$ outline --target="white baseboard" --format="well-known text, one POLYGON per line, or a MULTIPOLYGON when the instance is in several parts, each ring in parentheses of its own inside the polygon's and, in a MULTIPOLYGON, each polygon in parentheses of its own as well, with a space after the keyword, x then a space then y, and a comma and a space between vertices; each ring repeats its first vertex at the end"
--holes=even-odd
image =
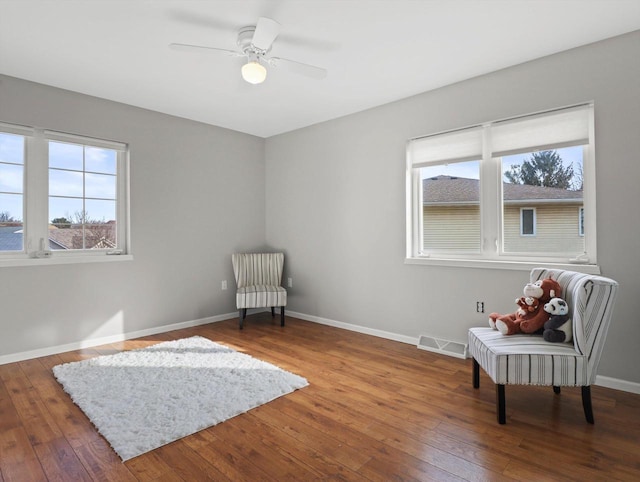
MULTIPOLYGON (((415 338, 385 331, 337 321, 297 312, 288 311, 288 314, 293 317, 321 324, 340 328, 352 331, 375 336, 405 343, 418 346, 419 338, 415 338)), ((633 382, 599 375, 596 378, 595 385, 606 387, 636 394, 640 394, 640 383, 633 382)))
MULTIPOLYGON (((179 329, 188 328, 221 321, 236 317, 238 313, 234 312, 195 320, 188 321, 104 337, 88 339, 72 343, 0 356, 0 365, 87 348, 162 333, 179 329)), ((387 339, 417 346, 419 342, 419 338, 394 333, 324 318, 297 312, 289 311, 287 315, 304 320, 387 339)), ((636 394, 640 394, 640 383, 633 382, 599 375, 596 378, 596 385, 619 390, 636 394)))
POLYGON ((628 381, 605 376, 597 375, 595 383, 596 385, 614 389, 637 394, 640 394, 640 383, 632 382, 628 381))
POLYGON ((418 346, 418 337, 411 337, 390 332, 365 327, 361 326, 337 321, 297 312, 288 311, 287 314, 293 317, 325 325, 331 326, 365 334, 418 346))
POLYGON ((210 317, 167 325, 160 326, 142 330, 97 338, 93 338, 67 344, 55 346, 0 356, 0 365, 10 363, 77 350, 147 336, 163 333, 170 331, 202 325, 225 320, 232 318, 237 317, 237 312, 210 317))

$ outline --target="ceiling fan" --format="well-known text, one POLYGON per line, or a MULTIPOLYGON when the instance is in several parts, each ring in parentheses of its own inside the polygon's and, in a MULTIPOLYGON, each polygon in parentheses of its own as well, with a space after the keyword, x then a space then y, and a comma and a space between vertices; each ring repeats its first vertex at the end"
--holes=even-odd
POLYGON ((266 80, 267 70, 264 64, 274 67, 281 65, 287 67, 290 71, 316 79, 324 79, 328 72, 322 68, 293 60, 276 57, 266 57, 270 50, 281 29, 281 25, 274 20, 264 17, 260 17, 256 25, 244 27, 239 30, 237 40, 239 51, 206 46, 177 43, 168 44, 172 49, 190 51, 208 51, 219 52, 234 57, 246 57, 247 61, 242 67, 241 72, 243 79, 252 84, 258 84, 266 80))

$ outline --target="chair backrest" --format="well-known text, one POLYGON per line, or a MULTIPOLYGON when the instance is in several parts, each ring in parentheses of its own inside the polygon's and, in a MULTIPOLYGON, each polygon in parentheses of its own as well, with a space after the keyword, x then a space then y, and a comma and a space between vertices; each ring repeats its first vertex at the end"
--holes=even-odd
POLYGON ((238 253, 232 255, 232 262, 236 283, 238 288, 255 285, 261 285, 280 286, 282 277, 284 260, 284 253, 238 253))
POLYGON ((555 269, 536 268, 531 271, 531 282, 547 278, 555 279, 562 288, 561 297, 568 303, 573 323, 573 337, 575 350, 588 358, 588 367, 590 382, 594 382, 598 365, 612 316, 613 308, 618 289, 618 282, 608 278, 570 271, 555 269))

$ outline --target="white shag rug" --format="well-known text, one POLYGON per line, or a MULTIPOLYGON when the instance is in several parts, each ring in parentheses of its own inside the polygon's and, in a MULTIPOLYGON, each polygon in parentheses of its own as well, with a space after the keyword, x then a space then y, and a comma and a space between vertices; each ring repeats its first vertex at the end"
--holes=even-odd
POLYGON ((306 379, 202 337, 195 337, 160 343, 149 347, 55 366, 53 372, 58 381, 124 461, 211 426, 308 385, 306 379))

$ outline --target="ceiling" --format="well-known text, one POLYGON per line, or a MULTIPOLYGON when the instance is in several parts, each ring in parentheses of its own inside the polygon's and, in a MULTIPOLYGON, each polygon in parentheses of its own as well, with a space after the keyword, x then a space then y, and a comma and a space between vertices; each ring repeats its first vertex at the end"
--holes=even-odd
POLYGON ((199 0, 0 0, 0 73, 256 135, 267 137, 363 110, 506 67, 596 41, 640 29, 640 0, 199 0), (167 47, 174 42, 235 49, 238 28, 255 24, 260 16, 273 18, 283 26, 270 54, 326 68, 329 76, 322 80, 311 79, 281 68, 270 68, 266 82, 252 86, 240 78, 242 60, 213 52, 178 52, 167 47))

